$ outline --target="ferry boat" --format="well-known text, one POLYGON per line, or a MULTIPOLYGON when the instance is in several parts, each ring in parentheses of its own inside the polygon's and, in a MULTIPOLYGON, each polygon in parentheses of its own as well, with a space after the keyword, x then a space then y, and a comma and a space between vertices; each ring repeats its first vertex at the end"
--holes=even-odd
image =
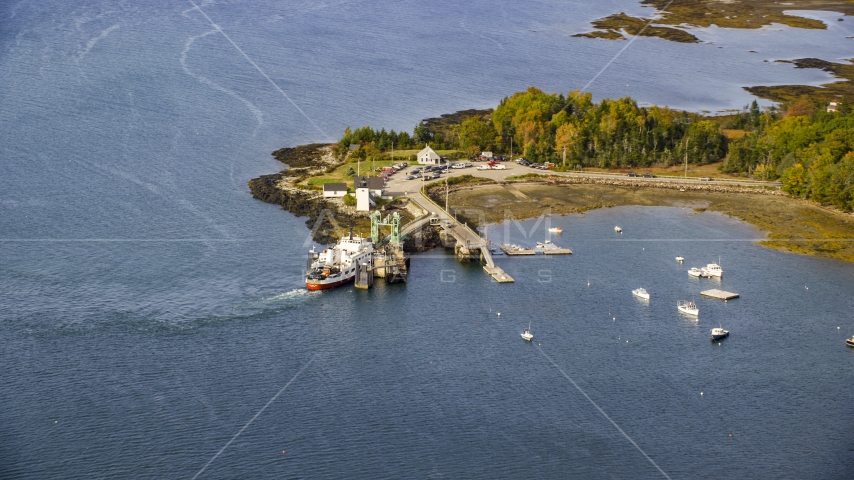
POLYGON ((728 336, 729 332, 728 330, 724 330, 721 325, 721 327, 719 328, 715 328, 711 329, 711 337, 712 341, 718 340, 724 338, 728 336))
POLYGON ((354 280, 360 264, 365 263, 370 264, 372 259, 372 242, 366 238, 355 236, 350 232, 349 236, 341 238, 335 246, 327 248, 321 252, 315 252, 313 247, 309 254, 306 276, 306 286, 308 290, 322 290, 332 288, 346 284, 354 280))
POLYGON ((695 316, 698 316, 699 311, 696 305, 693 300, 691 301, 678 301, 677 306, 678 310, 683 313, 695 316))
POLYGON ((635 290, 632 290, 632 293, 636 296, 643 299, 648 300, 650 299, 650 296, 648 292, 643 288, 639 288, 635 290))

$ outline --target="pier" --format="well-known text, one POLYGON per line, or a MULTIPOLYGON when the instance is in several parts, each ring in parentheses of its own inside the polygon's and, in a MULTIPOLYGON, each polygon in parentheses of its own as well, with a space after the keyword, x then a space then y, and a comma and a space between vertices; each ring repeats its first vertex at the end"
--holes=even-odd
POLYGON ((494 263, 492 256, 487 247, 486 241, 476 232, 466 225, 459 223, 442 208, 430 199, 420 189, 418 193, 413 193, 409 198, 426 212, 431 212, 406 226, 402 231, 402 235, 412 231, 428 222, 432 224, 438 224, 445 234, 453 236, 456 242, 455 254, 460 261, 481 261, 484 265, 484 270, 496 281, 500 283, 511 283, 515 280, 494 263))

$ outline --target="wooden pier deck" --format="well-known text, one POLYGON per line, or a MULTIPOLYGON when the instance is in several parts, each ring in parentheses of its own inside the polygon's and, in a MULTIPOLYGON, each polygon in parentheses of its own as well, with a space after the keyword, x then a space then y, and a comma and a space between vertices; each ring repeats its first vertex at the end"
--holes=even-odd
POLYGON ((703 291, 702 290, 701 295, 706 297, 724 300, 734 299, 739 297, 738 293, 729 292, 717 289, 713 289, 709 290, 703 291))

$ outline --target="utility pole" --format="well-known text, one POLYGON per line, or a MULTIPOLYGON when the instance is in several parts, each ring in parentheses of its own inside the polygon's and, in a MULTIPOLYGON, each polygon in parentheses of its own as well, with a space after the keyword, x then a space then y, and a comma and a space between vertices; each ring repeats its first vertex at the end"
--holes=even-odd
POLYGON ((688 151, 688 147, 689 139, 686 135, 685 157, 685 173, 684 175, 687 180, 687 169, 688 151))
POLYGON ((448 172, 446 172, 446 197, 445 212, 449 214, 448 204, 449 190, 449 181, 448 172))

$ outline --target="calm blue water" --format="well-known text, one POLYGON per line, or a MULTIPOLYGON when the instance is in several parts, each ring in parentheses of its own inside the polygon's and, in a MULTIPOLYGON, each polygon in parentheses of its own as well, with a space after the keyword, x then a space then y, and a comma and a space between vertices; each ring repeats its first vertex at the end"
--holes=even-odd
MULTIPOLYGON (((250 198, 247 180, 279 169, 268 153, 282 146, 333 139, 349 124, 410 130, 422 118, 462 109, 494 106, 501 97, 532 84, 553 92, 583 87, 626 43, 570 38, 596 18, 617 11, 646 13, 633 2, 497 4, 486 2, 379 5, 360 3, 204 3, 203 10, 230 37, 232 44, 187 2, 22 2, 0 5, 0 406, 0 478, 191 478, 209 464, 198 478, 469 478, 662 477, 661 473, 582 395, 582 390, 670 477, 844 477, 854 463, 854 443, 844 435, 852 422, 854 353, 841 342, 852 333, 851 265, 772 252, 750 243, 761 234, 728 218, 677 209, 610 209, 550 220, 566 230, 559 242, 576 251, 571 257, 498 260, 518 282, 496 285, 477 266, 460 264, 439 251, 414 257, 409 285, 308 294, 299 277, 309 243, 304 221, 250 198), (726 273, 722 282, 690 279, 684 270, 719 258, 726 273), (678 316, 674 302, 696 295, 702 313, 698 323, 678 316), (727 304, 697 297, 709 285, 739 292, 743 297, 727 304), (708 330, 722 322, 733 334, 719 346, 708 341, 708 330), (647 305, 632 298, 630 289, 645 286, 654 297, 647 305), (530 320, 538 345, 525 344, 517 335, 530 320), (615 238, 615 223, 627 232, 615 238)), ((597 98, 631 95, 640 101, 696 110, 738 108, 751 100, 741 85, 822 82, 826 74, 761 61, 812 56, 834 60, 848 56, 852 22, 833 22, 827 31, 803 32, 774 27, 757 32, 698 31, 705 44, 679 45, 651 39, 636 40, 590 87, 597 98)), ((532 220, 507 227, 513 241, 541 241, 545 231, 532 220)))

